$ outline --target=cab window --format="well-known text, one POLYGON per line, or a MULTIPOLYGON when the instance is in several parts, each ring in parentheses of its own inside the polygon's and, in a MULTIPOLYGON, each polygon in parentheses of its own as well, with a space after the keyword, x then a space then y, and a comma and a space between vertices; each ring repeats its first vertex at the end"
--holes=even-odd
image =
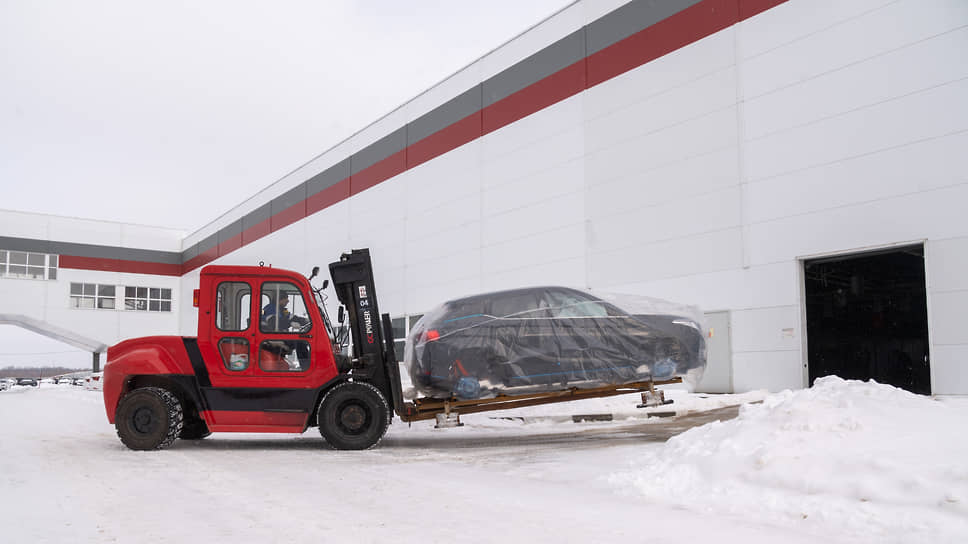
POLYGON ((283 282, 268 282, 262 285, 261 300, 260 331, 266 333, 285 333, 306 332, 313 326, 300 290, 293 283, 283 282))
POLYGON ((223 282, 217 287, 215 322, 218 329, 224 331, 241 331, 249 329, 251 309, 250 305, 251 295, 251 287, 245 282, 223 282))

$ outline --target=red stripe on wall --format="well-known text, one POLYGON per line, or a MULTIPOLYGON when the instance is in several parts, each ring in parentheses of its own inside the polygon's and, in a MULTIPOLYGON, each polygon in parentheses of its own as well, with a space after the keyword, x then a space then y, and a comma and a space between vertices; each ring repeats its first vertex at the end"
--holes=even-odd
POLYGON ((737 0, 706 0, 690 7, 588 57, 588 88, 594 86, 663 56, 737 23, 737 0))
POLYGON ((350 194, 350 178, 347 178, 334 185, 325 189, 311 196, 307 200, 307 216, 311 215, 345 199, 349 198, 350 194))
POLYGON ((406 160, 406 148, 390 156, 351 176, 350 181, 350 189, 351 195, 357 194, 403 172, 407 169, 406 160))
POLYGON ((784 3, 789 0, 739 0, 739 19, 742 21, 784 3))
POLYGON ((273 233, 306 217, 306 200, 303 201, 277 213, 270 218, 270 228, 273 233))
POLYGON ((581 92, 586 88, 585 58, 575 63, 483 109, 482 114, 482 133, 487 134, 581 92))
POLYGON ((171 276, 182 276, 182 265, 177 264, 157 263, 113 259, 60 255, 58 262, 58 268, 118 272, 171 276))
POLYGON ((411 168, 444 154, 476 139, 483 135, 482 122, 482 111, 478 111, 461 120, 409 146, 407 153, 407 167, 411 168))
POLYGON ((271 233, 271 217, 242 231, 242 244, 247 245, 271 233))
POLYGON ((217 252, 218 256, 223 256, 242 247, 242 236, 241 233, 218 244, 217 252))

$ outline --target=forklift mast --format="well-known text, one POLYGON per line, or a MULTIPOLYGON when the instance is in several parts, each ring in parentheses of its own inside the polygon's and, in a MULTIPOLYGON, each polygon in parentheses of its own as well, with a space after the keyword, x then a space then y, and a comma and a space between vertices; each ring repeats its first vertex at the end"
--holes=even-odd
POLYGON ((356 249, 341 255, 340 260, 329 265, 333 285, 339 301, 347 309, 352 340, 353 376, 359 377, 377 387, 387 399, 391 399, 396 413, 404 413, 399 367, 395 354, 393 332, 389 314, 380 314, 375 288, 369 249, 356 249))

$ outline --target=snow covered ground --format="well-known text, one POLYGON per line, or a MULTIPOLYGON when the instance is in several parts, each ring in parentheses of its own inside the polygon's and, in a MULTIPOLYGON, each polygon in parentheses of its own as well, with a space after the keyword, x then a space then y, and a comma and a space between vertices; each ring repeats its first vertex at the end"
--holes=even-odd
POLYGON ((812 389, 774 394, 703 396, 670 390, 679 413, 702 411, 740 402, 763 401, 744 405, 735 419, 701 425, 665 441, 693 416, 645 419, 635 407, 637 395, 467 416, 463 428, 438 430, 428 421, 410 427, 397 421, 380 447, 364 452, 328 451, 314 428, 303 435, 218 434, 201 441, 181 441, 161 453, 125 450, 106 421, 100 393, 70 386, 17 387, 0 393, 0 542, 308 542, 460 542, 532 541, 597 542, 968 542, 968 438, 963 430, 968 414, 968 398, 922 398, 888 386, 825 378, 812 389), (571 423, 565 415, 613 412, 614 422, 571 423))

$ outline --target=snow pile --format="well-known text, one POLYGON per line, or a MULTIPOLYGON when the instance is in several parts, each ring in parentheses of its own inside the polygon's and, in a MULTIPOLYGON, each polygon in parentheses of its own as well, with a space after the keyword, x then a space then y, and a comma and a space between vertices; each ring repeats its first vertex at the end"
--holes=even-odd
POLYGON ((658 454, 633 462, 633 471, 609 475, 609 484, 631 489, 653 500, 714 513, 747 517, 754 511, 759 518, 783 525, 793 524, 804 531, 884 541, 921 542, 963 542, 968 535, 968 433, 964 432, 964 410, 953 406, 962 400, 943 402, 873 382, 846 381, 836 377, 818 379, 812 389, 783 392, 768 396, 763 403, 743 406, 738 419, 696 427, 668 441, 658 454))

